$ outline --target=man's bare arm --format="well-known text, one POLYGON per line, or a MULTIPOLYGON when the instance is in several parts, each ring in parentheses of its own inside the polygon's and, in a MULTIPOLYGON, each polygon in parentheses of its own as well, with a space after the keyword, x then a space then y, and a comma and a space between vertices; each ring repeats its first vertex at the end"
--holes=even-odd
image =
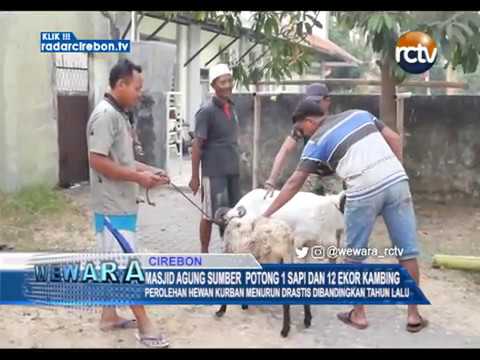
POLYGON ((279 194, 270 206, 265 212, 262 216, 268 217, 272 215, 282 207, 300 190, 302 186, 305 182, 309 174, 310 173, 300 170, 296 170, 290 177, 284 185, 281 190, 279 194))
POLYGON ((202 152, 202 147, 205 140, 196 136, 192 144, 192 173, 191 178, 189 186, 195 196, 200 186, 200 163, 202 152))
POLYGON ((192 177, 199 177, 200 160, 201 158, 202 152, 202 148, 205 140, 201 138, 195 137, 192 144, 192 177))
POLYGON ((398 134, 387 126, 384 126, 384 127, 381 132, 382 135, 394 153, 401 162, 403 161, 402 151, 401 140, 399 134, 398 134))
POLYGON ((288 156, 295 151, 296 147, 296 142, 291 136, 287 136, 282 145, 280 149, 275 157, 271 172, 267 182, 274 186, 279 175, 283 167, 288 156))
POLYGON ((92 152, 89 152, 89 159, 90 167, 99 173, 112 180, 134 182, 146 188, 150 188, 160 184, 164 184, 168 182, 168 178, 159 176, 149 171, 139 171, 123 166, 117 164, 107 156, 92 152))
POLYGON ((136 170, 141 172, 142 171, 149 171, 155 173, 163 172, 161 173, 164 175, 166 175, 166 171, 162 169, 151 166, 148 165, 141 162, 135 161, 136 170))
POLYGON ((151 171, 152 169, 151 167, 143 163, 136 161, 135 162, 135 166, 137 171, 151 171))

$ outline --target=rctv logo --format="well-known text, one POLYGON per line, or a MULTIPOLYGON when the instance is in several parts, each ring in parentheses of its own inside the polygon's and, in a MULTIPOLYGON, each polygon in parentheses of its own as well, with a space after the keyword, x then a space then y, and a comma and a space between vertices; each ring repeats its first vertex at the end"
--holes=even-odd
POLYGON ((422 32, 414 31, 412 32, 408 32, 402 35, 398 40, 396 44, 395 55, 395 59, 398 65, 406 72, 414 74, 419 74, 428 71, 434 64, 437 58, 438 51, 437 46, 433 38, 427 34, 422 32))

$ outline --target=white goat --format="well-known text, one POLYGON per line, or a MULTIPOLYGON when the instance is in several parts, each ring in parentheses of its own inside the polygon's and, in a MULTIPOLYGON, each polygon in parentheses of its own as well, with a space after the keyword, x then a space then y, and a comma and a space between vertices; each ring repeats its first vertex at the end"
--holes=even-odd
POLYGON ((230 220, 223 236, 225 253, 250 253, 256 258, 259 263, 289 263, 293 262, 294 245, 293 231, 286 222, 277 219, 263 218, 258 219, 254 224, 254 219, 249 216, 244 218, 234 218, 230 220))
MULTIPOLYGON (((339 247, 344 228, 343 206, 345 199, 343 192, 338 194, 322 196, 307 192, 298 192, 291 200, 275 213, 270 218, 281 220, 287 223, 291 228, 293 232, 295 248, 311 247, 317 245, 327 247, 333 245, 339 247)), ((280 191, 275 191, 273 195, 265 198, 266 190, 262 189, 255 189, 244 195, 233 209, 223 209, 216 217, 222 218, 227 224, 235 218, 243 218, 246 225, 248 223, 247 219, 256 219, 264 213, 278 195, 280 191)), ((312 259, 311 256, 303 258, 305 262, 312 259)), ((336 259, 328 259, 333 263, 336 259)))
MULTIPOLYGON (((275 192, 273 196, 265 198, 266 191, 262 189, 256 189, 245 195, 233 209, 222 209, 215 217, 224 220, 227 225, 223 236, 224 244, 224 251, 228 253, 252 253, 260 263, 292 263, 294 258, 294 247, 321 245, 325 246, 332 245, 339 246, 340 237, 344 227, 343 218, 344 194, 321 196, 310 193, 302 192, 298 193, 283 207, 270 218, 259 218, 270 205, 279 192, 275 192)), ((290 329, 290 305, 283 305, 283 324, 281 335, 286 338, 290 329)), ((306 327, 310 327, 312 318, 310 305, 304 305, 304 323, 306 327)), ((226 305, 222 305, 215 315, 223 316, 226 311, 226 305)), ((244 304, 243 309, 248 308, 244 304)))
MULTIPOLYGON (((225 246, 224 251, 227 253, 250 253, 256 258, 259 263, 291 263, 293 259, 294 247, 294 240, 292 228, 285 221, 271 218, 263 218, 257 219, 250 217, 243 217, 241 218, 232 218, 229 222, 225 230, 224 235, 225 246)), ((284 338, 288 335, 290 328, 290 305, 283 305, 283 323, 281 334, 284 338)), ((304 323, 307 328, 311 325, 311 310, 309 305, 304 305, 305 314, 304 323)), ((223 304, 216 313, 219 318, 225 314, 227 306, 223 304)), ((242 305, 243 310, 249 307, 245 305, 242 305)))

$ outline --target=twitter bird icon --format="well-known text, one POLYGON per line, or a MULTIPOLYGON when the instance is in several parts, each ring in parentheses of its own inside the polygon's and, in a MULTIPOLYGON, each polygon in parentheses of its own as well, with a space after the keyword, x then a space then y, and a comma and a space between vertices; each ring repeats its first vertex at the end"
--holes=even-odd
POLYGON ((302 247, 301 249, 295 248, 296 254, 298 258, 302 259, 306 257, 308 253, 308 247, 302 247))

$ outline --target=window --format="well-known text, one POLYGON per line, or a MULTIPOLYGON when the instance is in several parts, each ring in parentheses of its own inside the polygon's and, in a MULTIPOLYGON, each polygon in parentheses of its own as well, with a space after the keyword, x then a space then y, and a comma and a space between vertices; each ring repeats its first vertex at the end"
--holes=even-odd
POLYGON ((57 53, 55 59, 57 92, 75 92, 88 93, 88 53, 57 53))
POLYGON ((206 81, 204 80, 208 81, 209 77, 209 69, 205 68, 201 69, 200 70, 200 77, 201 81, 206 81))

